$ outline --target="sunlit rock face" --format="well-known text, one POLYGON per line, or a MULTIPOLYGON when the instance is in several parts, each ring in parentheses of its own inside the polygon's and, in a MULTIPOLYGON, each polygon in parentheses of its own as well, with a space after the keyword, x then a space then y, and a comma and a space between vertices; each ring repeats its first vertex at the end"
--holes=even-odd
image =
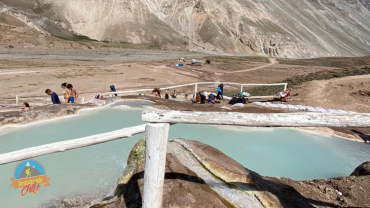
POLYGON ((141 44, 149 44, 171 49, 187 49, 195 51, 255 55, 263 55, 275 57, 303 58, 325 56, 358 56, 370 54, 370 0, 260 0, 108 0, 47 0, 52 4, 53 14, 51 18, 70 30, 94 39, 118 42, 127 42, 141 44))

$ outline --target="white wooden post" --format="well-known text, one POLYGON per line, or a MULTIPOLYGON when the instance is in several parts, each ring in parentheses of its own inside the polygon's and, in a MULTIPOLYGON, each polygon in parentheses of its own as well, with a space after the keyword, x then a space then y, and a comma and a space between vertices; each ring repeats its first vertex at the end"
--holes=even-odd
POLYGON ((18 96, 16 94, 16 106, 18 106, 19 100, 18 96))
POLYGON ((145 166, 143 194, 143 208, 161 208, 162 206, 163 189, 165 172, 166 153, 167 149, 167 143, 170 124, 166 123, 160 123, 158 124, 146 124, 146 155, 145 166))
POLYGON ((195 100, 196 96, 196 95, 198 91, 198 84, 195 84, 194 96, 193 97, 195 100))
POLYGON ((82 99, 81 104, 84 104, 85 100, 85 98, 83 96, 82 99))
POLYGON ((241 85, 241 88, 240 92, 243 92, 243 85, 241 85))
POLYGON ((288 90, 287 89, 287 84, 288 86, 287 82, 284 86, 284 91, 288 90))

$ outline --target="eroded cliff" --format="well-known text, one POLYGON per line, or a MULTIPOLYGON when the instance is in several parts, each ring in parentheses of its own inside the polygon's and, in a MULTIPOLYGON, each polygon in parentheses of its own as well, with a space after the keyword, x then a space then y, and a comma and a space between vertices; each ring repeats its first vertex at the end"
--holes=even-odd
MULTIPOLYGON (((73 0, 48 0, 46 4, 37 4, 41 15, 47 17, 49 21, 63 28, 94 39, 109 41, 156 45, 168 49, 187 49, 197 51, 268 56, 297 58, 327 56, 358 56, 370 54, 370 0, 301 0, 297 1, 285 0, 256 0, 230 0, 226 1, 212 0, 73 0)), ((1 0, 5 3, 14 4, 23 0, 16 0, 11 3, 7 0, 1 0)), ((38 2, 42 0, 31 0, 38 2)))

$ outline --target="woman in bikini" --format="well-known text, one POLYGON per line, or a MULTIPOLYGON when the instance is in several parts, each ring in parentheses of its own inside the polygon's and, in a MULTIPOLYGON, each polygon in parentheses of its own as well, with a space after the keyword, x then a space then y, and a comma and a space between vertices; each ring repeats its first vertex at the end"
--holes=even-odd
POLYGON ((71 98, 70 93, 70 91, 67 87, 67 83, 63 83, 62 82, 61 87, 63 90, 65 103, 69 103, 70 101, 70 96, 71 98))

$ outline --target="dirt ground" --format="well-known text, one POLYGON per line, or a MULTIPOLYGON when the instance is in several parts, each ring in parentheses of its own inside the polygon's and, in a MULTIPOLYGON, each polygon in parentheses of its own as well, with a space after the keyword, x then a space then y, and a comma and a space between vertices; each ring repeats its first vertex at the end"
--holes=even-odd
MULTIPOLYGON (((43 51, 23 52, 0 53, 0 81, 5 87, 0 92, 0 103, 14 102, 16 94, 21 99, 35 105, 48 103, 50 101, 44 93, 45 89, 49 88, 62 96, 61 83, 65 82, 72 83, 80 94, 80 98, 85 97, 86 100, 93 98, 95 94, 108 92, 110 85, 114 84, 118 90, 133 89, 161 86, 166 86, 190 83, 202 80, 197 74, 187 71, 176 70, 163 64, 153 63, 150 59, 160 60, 164 58, 173 58, 181 57, 186 52, 179 52, 175 55, 161 51, 144 51, 126 50, 112 51, 98 50, 91 53, 70 51, 70 54, 64 51, 45 54, 43 56, 43 51), (131 60, 145 60, 145 58, 150 61, 146 63, 132 63, 131 60), (101 53, 108 54, 99 59, 101 53), (43 101, 35 98, 44 98, 46 102, 43 101), (73 57, 73 53, 77 54, 73 57), (119 57, 121 53, 123 57, 119 57)), ((195 58, 202 54, 194 54, 195 58)))
MULTIPOLYGON (((108 92, 111 84, 115 85, 118 91, 133 89, 150 89, 154 87, 163 87, 205 81, 248 83, 278 83, 295 76, 303 76, 320 72, 336 70, 338 63, 323 64, 324 60, 313 62, 303 60, 300 66, 296 61, 276 60, 260 57, 208 57, 204 54, 175 51, 145 50, 109 48, 89 50, 39 50, 0 50, 0 81, 4 87, 0 88, 0 104, 6 105, 14 104, 16 95, 20 98, 20 102, 26 101, 33 105, 42 105, 50 102, 44 91, 48 88, 62 95, 61 83, 65 82, 72 83, 80 94, 79 101, 83 98, 87 100, 93 98, 95 94, 108 92), (189 63, 192 58, 204 61, 208 59, 212 63, 201 66, 193 66, 175 67, 180 57, 186 58, 189 63)), ((319 107, 366 112, 370 111, 370 98, 369 94, 370 86, 370 75, 363 75, 325 80, 317 80, 306 82, 292 88, 294 96, 291 103, 319 107)), ((368 64, 367 57, 355 62, 349 58, 337 59, 347 68, 350 64, 356 67, 363 66, 354 64, 368 64)), ((240 90, 238 86, 225 86, 225 92, 230 95, 240 90)), ((199 87, 199 91, 208 91, 215 92, 217 85, 199 87)), ((194 89, 190 87, 177 89, 182 93, 192 94, 194 89)), ((244 90, 249 91, 249 87, 244 90)))
POLYGON ((202 54, 187 53, 183 52, 146 51, 130 49, 126 50, 116 50, 72 51, 5 51, 0 52, 0 80, 7 87, 0 89, 0 99, 12 99, 17 95, 21 97, 42 97, 44 89, 49 88, 61 93, 60 84, 64 82, 72 83, 78 89, 81 94, 90 94, 106 92, 111 84, 115 85, 117 90, 134 89, 145 87, 166 86, 202 81, 214 81, 248 83, 274 83, 282 80, 290 76, 305 74, 328 69, 328 67, 293 66, 276 64, 269 67, 247 72, 222 74, 236 68, 237 70, 257 67, 269 64, 268 62, 244 61, 241 68, 238 60, 229 62, 230 68, 223 68, 223 61, 228 58, 223 58, 200 67, 189 66, 181 67, 174 67, 178 57, 197 58, 203 60, 202 54))
POLYGON ((326 80, 316 81, 312 81, 304 84, 296 89, 294 90, 300 95, 294 98, 292 103, 304 103, 310 106, 323 106, 326 108, 337 109, 367 113, 370 112, 370 75, 364 75, 360 76, 355 76, 326 80))

